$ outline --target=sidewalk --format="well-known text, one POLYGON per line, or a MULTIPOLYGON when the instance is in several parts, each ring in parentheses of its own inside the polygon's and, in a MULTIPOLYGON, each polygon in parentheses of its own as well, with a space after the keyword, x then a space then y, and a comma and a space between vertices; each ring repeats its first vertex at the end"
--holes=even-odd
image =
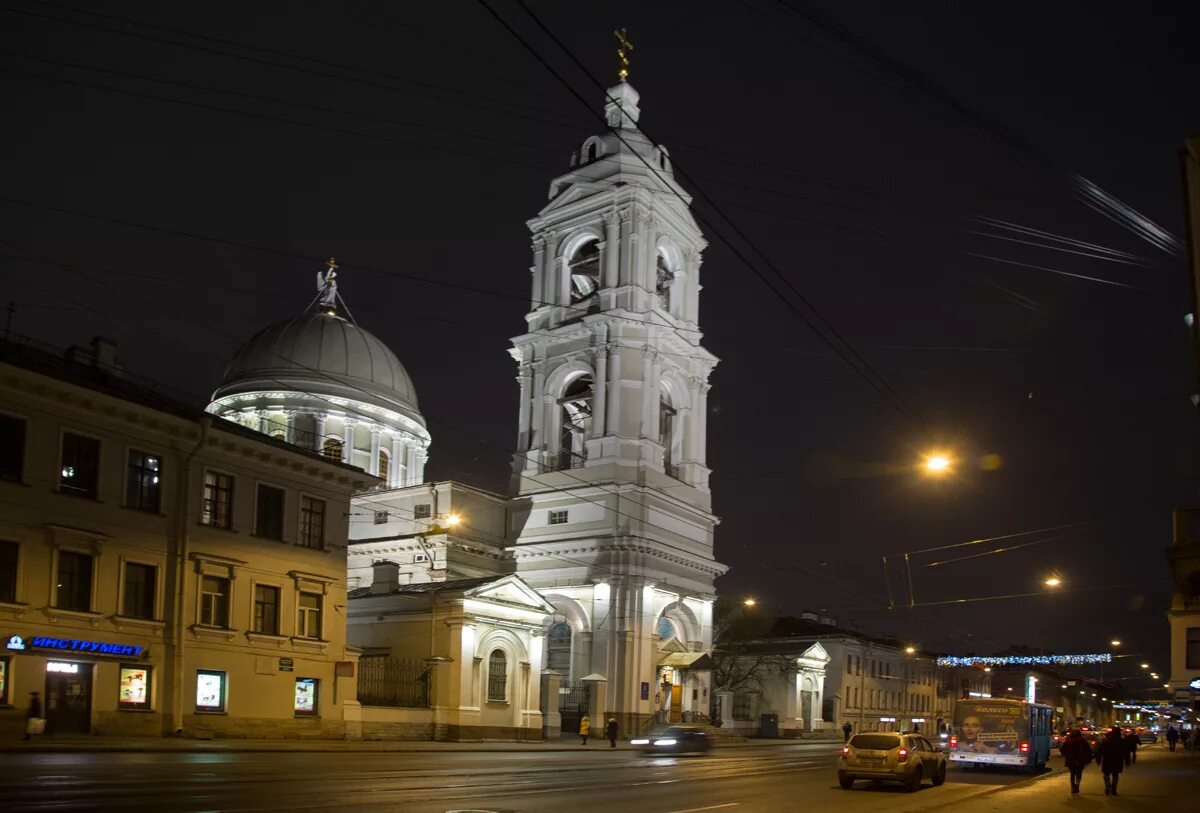
POLYGON ((1091 811, 1110 806, 1128 812, 1188 811, 1196 809, 1196 800, 1200 795, 1200 754, 1181 750, 1171 753, 1162 745, 1140 748, 1137 763, 1125 768, 1119 783, 1119 797, 1104 796, 1102 774, 1094 763, 1085 770, 1080 795, 1070 794, 1067 773, 1059 760, 1052 771, 1036 779, 975 797, 970 801, 974 813, 1004 813, 1015 810, 1032 813, 1063 811, 1091 811))
MULTIPOLYGON (((68 753, 91 752, 134 753, 163 752, 194 753, 287 752, 384 753, 465 752, 523 752, 536 753, 555 752, 634 751, 628 740, 619 741, 615 750, 604 739, 592 739, 587 746, 581 745, 577 736, 533 742, 495 741, 451 742, 411 741, 276 740, 228 739, 201 740, 180 738, 126 738, 95 736, 54 736, 23 740, 0 741, 0 753, 68 753)), ((831 740, 751 739, 742 742, 716 741, 715 750, 773 747, 791 745, 832 752, 842 744, 831 740)))

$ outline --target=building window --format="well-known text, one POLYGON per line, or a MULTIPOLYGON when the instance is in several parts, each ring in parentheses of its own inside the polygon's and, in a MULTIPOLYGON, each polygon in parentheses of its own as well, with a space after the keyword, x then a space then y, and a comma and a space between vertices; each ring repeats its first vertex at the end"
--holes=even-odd
POLYGON ((675 461, 673 451, 673 443, 675 428, 675 422, 677 413, 665 396, 660 400, 659 411, 660 426, 659 431, 659 442, 663 449, 663 458, 664 470, 669 476, 676 477, 675 461))
POLYGON ((676 637, 676 630, 673 622, 668 617, 661 617, 657 626, 657 632, 660 639, 667 640, 676 637))
POLYGON ((155 618, 155 600, 157 568, 153 565, 130 562, 125 564, 122 616, 150 620, 155 618))
POLYGON ((1191 670, 1196 669, 1200 669, 1200 627, 1187 628, 1186 639, 1185 668, 1191 670))
POLYGON ((82 612, 91 612, 93 557, 87 554, 60 550, 58 556, 58 571, 56 585, 56 608, 82 612))
POLYGON ((152 513, 159 513, 161 505, 161 477, 162 463, 160 457, 137 451, 130 451, 128 455, 126 493, 126 505, 131 508, 152 513))
POLYGON ((221 713, 225 712, 227 681, 226 673, 222 671, 208 670, 198 670, 196 688, 196 711, 200 713, 221 713))
POLYGON ((507 660, 505 651, 496 649, 491 652, 488 663, 488 678, 487 701, 505 702, 507 698, 507 660))
POLYGON ((296 637, 317 640, 321 639, 322 626, 321 622, 322 608, 322 598, 319 594, 300 592, 298 600, 298 613, 296 633, 296 637))
POLYGON ((255 585, 255 591, 253 625, 253 632, 271 635, 279 635, 279 616, 280 588, 267 585, 255 585))
POLYGON ((559 402, 560 415, 559 446, 557 469, 562 470, 582 467, 586 461, 586 448, 584 442, 591 432, 592 423, 593 383, 591 376, 585 374, 574 379, 567 385, 559 402))
POLYGON ((98 479, 100 444, 96 439, 64 432, 62 442, 62 451, 59 482, 59 488, 61 492, 94 499, 98 492, 98 479))
POLYGON ((430 504, 415 504, 413 510, 414 519, 423 519, 430 518, 432 515, 430 504))
POLYGON ((386 484, 390 478, 389 465, 390 467, 390 459, 388 453, 382 449, 379 452, 378 461, 377 476, 381 478, 386 484))
POLYGON ((283 533, 285 490, 275 487, 259 484, 257 490, 255 528, 255 535, 266 539, 283 540, 283 533))
MULTIPOLYGON (((598 242, 593 240, 578 248, 568 264, 570 279, 570 289, 569 294, 570 304, 580 303, 588 299, 600 289, 600 255, 598 242)), ((590 148, 595 150, 595 143, 590 148)))
POLYGON ((422 552, 414 553, 413 560, 414 563, 429 563, 429 554, 422 552))
POLYGON ((547 668, 567 674, 570 670, 572 630, 570 624, 563 622, 559 622, 550 627, 547 638, 547 668))
POLYGON ((325 501, 306 496, 301 496, 301 514, 300 531, 298 545, 305 547, 319 549, 324 549, 325 533, 325 510, 326 506, 325 501))
POLYGON ((23 419, 5 415, 0 415, 0 480, 15 482, 22 482, 23 464, 25 443, 26 423, 23 419))
POLYGON ((229 611, 230 579, 212 576, 203 576, 201 580, 201 594, 200 625, 229 629, 229 611))
POLYGON ((318 716, 318 703, 319 681, 314 678, 296 678, 294 690, 294 716, 318 716))
POLYGON ((656 277, 656 293, 659 305, 663 311, 670 311, 671 299, 671 293, 675 280, 675 275, 664 256, 660 253, 657 258, 656 277))
POLYGON ((556 525, 567 524, 569 514, 568 510, 555 510, 549 512, 548 525, 556 525))
POLYGON ((388 510, 378 510, 374 512, 374 524, 379 525, 388 523, 389 515, 388 510))
POLYGON ((0 603, 16 603, 17 568, 18 564, 19 546, 16 542, 0 540, 0 603))
POLYGON ((334 437, 327 437, 323 443, 321 450, 322 455, 331 460, 343 461, 344 440, 334 437))
POLYGON ((122 666, 119 671, 119 686, 118 709, 149 709, 151 696, 150 689, 151 671, 148 667, 136 666, 122 666))
POLYGON ((207 470, 205 474, 202 506, 201 523, 216 527, 228 529, 232 528, 232 504, 234 481, 233 476, 207 470))

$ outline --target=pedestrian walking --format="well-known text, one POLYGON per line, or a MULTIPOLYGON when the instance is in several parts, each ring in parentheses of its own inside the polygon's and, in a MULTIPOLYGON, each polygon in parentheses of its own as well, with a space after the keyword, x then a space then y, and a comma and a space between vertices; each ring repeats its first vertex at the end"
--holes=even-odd
POLYGON ((610 716, 605 728, 605 733, 610 743, 610 748, 615 748, 618 734, 618 725, 616 719, 610 716))
POLYGON ((586 746, 590 732, 590 718, 586 714, 581 717, 578 732, 581 738, 581 744, 586 746))
POLYGON ((1127 729, 1124 736, 1124 740, 1126 748, 1125 764, 1128 766, 1136 763, 1137 753, 1140 744, 1138 735, 1134 729, 1127 729))
POLYGON ((1179 731, 1174 727, 1172 726, 1168 728, 1166 736, 1170 751, 1173 752, 1176 750, 1176 745, 1180 737, 1179 731))
POLYGON ((30 693, 30 703, 26 713, 27 723, 23 740, 30 740, 33 734, 44 734, 45 720, 42 715, 42 707, 40 698, 38 692, 34 691, 30 693))
POLYGON ((1117 788, 1120 776, 1124 767, 1124 758, 1126 749, 1120 729, 1114 727, 1101 739, 1096 748, 1096 761, 1100 764, 1104 780, 1106 795, 1117 795, 1117 788))
POLYGON ((1080 787, 1083 771, 1093 758, 1093 753, 1090 745, 1079 729, 1072 729, 1060 747, 1060 751, 1064 758, 1065 763, 1070 775, 1071 794, 1076 794, 1080 792, 1080 787))
POLYGON ((844 742, 848 741, 851 735, 853 729, 850 722, 845 722, 842 727, 842 731, 844 736, 844 742))

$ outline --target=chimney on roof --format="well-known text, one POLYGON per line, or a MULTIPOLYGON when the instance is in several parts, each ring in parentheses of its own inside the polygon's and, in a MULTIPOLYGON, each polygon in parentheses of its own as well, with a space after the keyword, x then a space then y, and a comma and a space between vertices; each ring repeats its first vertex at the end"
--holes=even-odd
POLYGON ((824 616, 819 618, 819 622, 820 624, 832 627, 836 627, 836 620, 831 617, 824 616))
POLYGON ((65 358, 71 362, 106 372, 118 377, 123 376, 123 369, 117 358, 117 348, 114 340, 104 337, 97 336, 92 339, 87 347, 77 345, 66 349, 65 358))
POLYGON ((382 560, 372 563, 373 575, 373 581, 370 588, 370 594, 375 595, 390 594, 399 587, 399 564, 390 561, 382 560))
POLYGON ((801 620, 805 621, 814 622, 814 623, 818 622, 818 614, 808 611, 803 611, 800 616, 801 620))

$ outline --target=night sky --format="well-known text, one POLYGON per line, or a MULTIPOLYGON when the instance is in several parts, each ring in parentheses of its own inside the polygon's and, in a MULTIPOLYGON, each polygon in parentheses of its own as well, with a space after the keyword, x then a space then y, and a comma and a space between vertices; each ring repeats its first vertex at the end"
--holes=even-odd
MULTIPOLYGON (((1166 671, 1171 509, 1196 503, 1200 479, 1185 262, 1083 204, 1068 181, 1077 172, 1182 240, 1178 146, 1200 123, 1196 3, 799 3, 804 16, 775 1, 581 4, 533 0, 532 9, 596 77, 615 81, 614 26, 628 26, 643 125, 718 208, 697 204, 710 243, 702 270, 704 343, 718 356, 708 422, 719 560, 732 566, 719 591, 758 597, 762 612, 816 610, 934 648, 983 654, 1017 643, 1063 651, 1102 651, 1114 634, 1166 671), (1037 592, 1050 571, 1063 575, 1065 594, 891 611, 880 556, 1069 524, 1058 532, 1004 540, 1030 547, 931 568, 927 564, 996 548, 982 544, 910 558, 916 602, 1037 592), (761 250, 917 414, 912 420, 835 355, 722 241, 719 231, 752 258, 761 250), (1143 258, 1119 263, 1054 249, 985 217, 1143 258), (956 476, 933 483, 911 470, 925 448, 952 449, 956 476)), ((525 221, 545 205, 550 178, 566 171, 569 152, 596 130, 603 94, 512 0, 489 1, 591 105, 588 110, 477 3, 58 3, 0 1, 0 89, 4 148, 0 261, 3 301, 16 301, 12 330, 61 347, 109 334, 128 368, 204 399, 237 346, 262 326, 300 312, 311 300, 322 257, 342 263, 341 291, 359 323, 392 346, 414 379, 434 441, 427 476, 504 489, 516 431, 517 389, 508 338, 523 332, 531 258, 525 221)), ((891 558, 892 601, 908 602, 899 556, 891 558)))

